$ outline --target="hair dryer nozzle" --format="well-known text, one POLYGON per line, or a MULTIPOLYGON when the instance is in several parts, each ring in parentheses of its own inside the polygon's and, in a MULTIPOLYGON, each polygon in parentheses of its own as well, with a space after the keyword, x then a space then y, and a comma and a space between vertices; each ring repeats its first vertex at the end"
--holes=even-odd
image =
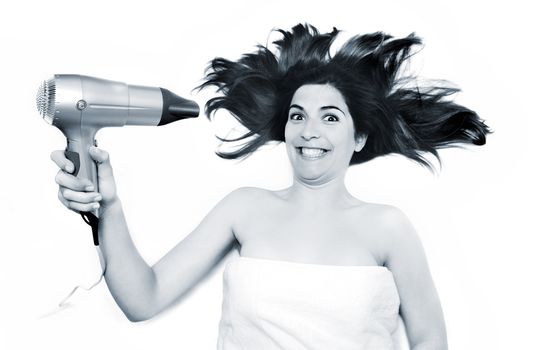
POLYGON ((161 118, 158 126, 164 125, 178 120, 197 117, 199 115, 200 111, 198 104, 194 101, 185 99, 161 87, 160 89, 162 93, 163 103, 163 109, 161 118))

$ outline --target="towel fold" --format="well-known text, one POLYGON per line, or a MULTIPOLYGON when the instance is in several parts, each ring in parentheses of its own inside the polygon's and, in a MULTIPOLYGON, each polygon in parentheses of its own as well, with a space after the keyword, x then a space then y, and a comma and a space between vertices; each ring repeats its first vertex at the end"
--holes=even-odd
POLYGON ((334 349, 343 350, 377 350, 394 349, 393 334, 398 326, 400 300, 391 270, 381 266, 346 266, 311 264, 244 257, 237 257, 228 262, 224 271, 224 294, 217 349, 221 350, 292 349, 301 350, 334 349))

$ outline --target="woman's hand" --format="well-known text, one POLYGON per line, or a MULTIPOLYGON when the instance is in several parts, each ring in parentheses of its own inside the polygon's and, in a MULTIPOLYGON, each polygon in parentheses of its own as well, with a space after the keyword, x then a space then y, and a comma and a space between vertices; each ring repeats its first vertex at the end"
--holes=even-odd
POLYGON ((117 200, 116 189, 112 168, 110 164, 109 155, 106 151, 100 149, 92 146, 89 150, 90 157, 97 163, 98 171, 98 182, 99 192, 94 188, 92 182, 87 179, 79 178, 71 174, 74 170, 74 165, 70 160, 65 157, 64 151, 60 150, 51 153, 51 159, 61 168, 54 179, 59 186, 58 199, 68 208, 77 212, 89 212, 100 207, 104 210, 114 203, 117 200))

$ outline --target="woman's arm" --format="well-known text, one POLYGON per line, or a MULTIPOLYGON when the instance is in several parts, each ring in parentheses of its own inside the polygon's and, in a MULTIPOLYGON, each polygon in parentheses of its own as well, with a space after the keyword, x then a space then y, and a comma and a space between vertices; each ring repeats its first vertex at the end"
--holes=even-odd
POLYGON ((405 326, 411 350, 444 350, 448 349, 445 323, 440 301, 430 273, 424 249, 418 235, 407 217, 398 208, 390 208, 384 216, 385 226, 388 227, 389 247, 385 265, 392 271, 398 289, 401 302, 400 310, 405 326))
POLYGON ((247 193, 246 189, 237 190, 225 197, 205 218, 198 227, 152 267, 145 262, 137 250, 131 239, 124 216, 121 203, 117 195, 108 153, 93 147, 89 153, 98 164, 98 180, 101 198, 98 199, 98 193, 88 188, 91 184, 88 180, 77 178, 70 174, 74 167, 61 151, 52 152, 52 159, 61 169, 56 177, 56 182, 60 185, 59 198, 64 205, 75 211, 91 211, 99 199, 101 204, 100 210, 99 231, 100 248, 103 254, 106 266, 105 275, 106 282, 115 300, 130 321, 140 321, 148 319, 163 310, 190 289, 221 260, 234 244, 233 224, 246 201, 243 196, 247 193))
POLYGON ((151 267, 144 261, 131 240, 124 217, 120 200, 103 212, 99 225, 100 244, 106 263, 105 278, 110 291, 117 303, 128 319, 135 322, 149 319, 165 309, 197 284, 227 253, 235 242, 231 224, 238 206, 239 189, 225 197, 205 218, 199 226, 155 264, 151 267))

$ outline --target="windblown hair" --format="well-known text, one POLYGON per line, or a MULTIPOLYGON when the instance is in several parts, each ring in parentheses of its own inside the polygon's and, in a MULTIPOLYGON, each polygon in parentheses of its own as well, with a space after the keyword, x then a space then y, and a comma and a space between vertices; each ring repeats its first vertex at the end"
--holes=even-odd
POLYGON ((220 157, 230 159, 245 157, 270 141, 284 142, 284 132, 291 100, 296 90, 304 84, 330 84, 342 93, 353 120, 356 135, 369 135, 365 147, 352 155, 350 165, 362 163, 377 157, 393 153, 401 154, 431 169, 431 163, 423 156, 427 151, 440 160, 437 149, 465 144, 483 145, 490 130, 474 111, 453 102, 448 98, 460 90, 438 82, 428 86, 420 87, 415 76, 400 76, 402 66, 411 56, 411 47, 421 44, 421 39, 413 34, 401 39, 379 32, 351 37, 332 57, 329 51, 339 32, 335 27, 330 33, 321 34, 314 26, 298 24, 290 31, 278 30, 284 38, 273 42, 279 52, 273 53, 266 46, 258 45, 256 52, 244 54, 237 62, 218 57, 210 62, 204 82, 199 88, 215 86, 222 95, 211 99, 206 103, 206 114, 209 120, 218 109, 226 109, 249 131, 239 137, 231 139, 219 138, 225 142, 245 141, 240 148, 232 152, 216 152, 220 157))

